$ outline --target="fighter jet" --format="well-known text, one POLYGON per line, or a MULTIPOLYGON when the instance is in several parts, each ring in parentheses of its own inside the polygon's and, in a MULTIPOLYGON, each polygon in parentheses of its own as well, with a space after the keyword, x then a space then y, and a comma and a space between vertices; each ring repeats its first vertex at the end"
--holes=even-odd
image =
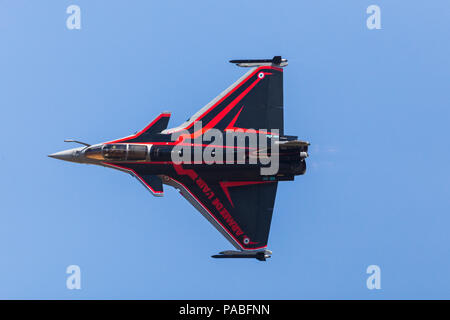
POLYGON ((263 262, 273 254, 267 247, 278 182, 294 180, 295 176, 306 173, 306 161, 309 143, 284 134, 283 103, 283 69, 289 63, 278 55, 272 59, 254 60, 230 60, 238 66, 251 68, 244 75, 177 128, 167 129, 171 113, 163 112, 140 131, 127 137, 93 145, 75 140, 64 140, 78 143, 83 146, 48 155, 53 158, 79 163, 98 165, 126 172, 137 178, 154 196, 164 196, 163 185, 174 186, 237 250, 227 250, 211 257, 218 258, 255 258, 263 262))

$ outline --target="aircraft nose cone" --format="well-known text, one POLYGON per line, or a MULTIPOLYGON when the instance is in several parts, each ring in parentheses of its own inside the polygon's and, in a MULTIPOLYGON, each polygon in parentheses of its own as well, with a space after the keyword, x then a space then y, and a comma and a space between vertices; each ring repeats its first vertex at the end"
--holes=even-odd
POLYGON ((58 152, 48 155, 49 157, 61 160, 68 161, 79 162, 79 151, 80 151, 84 148, 73 148, 75 149, 71 149, 58 152))
POLYGON ((66 151, 62 151, 58 152, 48 155, 50 157, 62 160, 71 160, 73 155, 73 152, 70 150, 64 150, 66 151))

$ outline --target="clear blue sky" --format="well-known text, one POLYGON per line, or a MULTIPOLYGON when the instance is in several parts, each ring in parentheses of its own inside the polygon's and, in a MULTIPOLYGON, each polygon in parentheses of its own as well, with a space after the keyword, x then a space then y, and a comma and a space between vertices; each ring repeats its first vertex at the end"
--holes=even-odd
POLYGON ((0 0, 0 94, 2 146, 0 150, 0 298, 31 298, 244 299, 361 298, 365 299, 400 298, 450 298, 450 151, 449 147, 450 93, 450 2, 442 0, 426 1, 347 0, 343 1, 190 1, 38 1, 0 0), (47 154, 71 147, 62 140, 74 137, 91 144, 125 136, 142 128, 161 111, 172 111, 171 126, 177 126, 247 71, 226 62, 233 58, 268 58, 280 54, 290 60, 285 72, 285 132, 312 142, 307 174, 279 185, 269 242, 274 257, 265 263, 251 260, 214 260, 209 256, 232 246, 175 190, 166 188, 165 198, 154 198, 134 177, 109 169, 48 159, 47 154), (82 290, 66 290, 66 266, 73 264, 81 266, 82 290), (366 289, 366 267, 373 264, 381 266, 381 291, 366 289), (382 30, 366 29, 366 8, 372 4, 380 5, 382 30), (66 8, 73 3, 81 7, 81 30, 66 29, 66 8))

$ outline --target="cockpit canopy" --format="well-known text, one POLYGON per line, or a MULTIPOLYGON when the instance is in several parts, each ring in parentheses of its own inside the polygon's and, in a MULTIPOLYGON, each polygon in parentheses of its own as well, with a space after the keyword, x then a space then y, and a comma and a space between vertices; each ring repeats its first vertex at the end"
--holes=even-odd
POLYGON ((95 160, 120 161, 143 161, 147 160, 148 156, 148 149, 147 145, 127 144, 105 144, 101 145, 97 145, 93 146, 87 148, 84 152, 85 157, 95 160))

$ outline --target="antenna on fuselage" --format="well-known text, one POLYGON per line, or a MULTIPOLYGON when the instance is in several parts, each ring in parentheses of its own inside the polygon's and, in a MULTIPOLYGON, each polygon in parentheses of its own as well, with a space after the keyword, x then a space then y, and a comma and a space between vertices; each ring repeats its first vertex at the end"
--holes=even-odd
POLYGON ((67 139, 63 141, 66 142, 72 142, 77 143, 83 145, 87 147, 91 146, 90 144, 83 142, 71 139, 67 139))

